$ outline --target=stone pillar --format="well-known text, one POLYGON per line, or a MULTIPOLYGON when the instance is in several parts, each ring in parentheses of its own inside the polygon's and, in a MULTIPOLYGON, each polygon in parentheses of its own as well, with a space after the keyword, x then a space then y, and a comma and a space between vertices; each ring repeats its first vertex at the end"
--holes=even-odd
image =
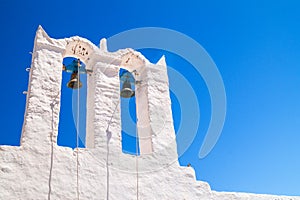
MULTIPOLYGON (((21 140, 21 146, 33 148, 36 146, 43 147, 49 146, 51 142, 51 136, 55 144, 57 140, 58 128, 58 122, 60 107, 60 100, 61 92, 60 94, 62 75, 62 65, 64 46, 49 38, 49 37, 41 27, 39 27, 36 34, 33 53, 32 54, 32 61, 31 65, 28 90, 27 94, 26 109, 23 126, 21 140)), ((40 152, 43 149, 39 149, 40 152)))

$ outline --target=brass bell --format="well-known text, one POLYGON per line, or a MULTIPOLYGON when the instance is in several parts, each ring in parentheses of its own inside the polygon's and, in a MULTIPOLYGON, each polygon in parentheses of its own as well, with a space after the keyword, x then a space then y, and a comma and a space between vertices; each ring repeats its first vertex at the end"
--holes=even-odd
POLYGON ((127 79, 126 79, 123 84, 123 86, 120 94, 122 98, 123 97, 126 98, 130 98, 134 96, 135 94, 136 93, 132 90, 130 81, 127 79))
POLYGON ((82 87, 82 82, 80 81, 80 77, 78 72, 73 72, 71 75, 70 81, 67 83, 67 87, 71 88, 72 89, 78 89, 82 87))
POLYGON ((135 81, 133 75, 129 72, 126 70, 122 70, 123 72, 120 77, 121 82, 123 83, 121 93, 120 91, 120 96, 124 98, 130 98, 134 96, 135 94, 134 89, 132 89, 132 83, 133 85, 135 81))

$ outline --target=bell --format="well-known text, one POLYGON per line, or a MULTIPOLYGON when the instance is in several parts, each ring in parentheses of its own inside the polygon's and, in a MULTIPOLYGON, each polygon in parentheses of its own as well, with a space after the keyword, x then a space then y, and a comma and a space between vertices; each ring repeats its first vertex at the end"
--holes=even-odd
POLYGON ((120 94, 122 98, 123 97, 126 98, 130 98, 134 96, 135 94, 135 93, 131 88, 131 84, 129 80, 127 79, 126 79, 123 84, 123 86, 120 94))
POLYGON ((70 80, 67 84, 67 88, 68 87, 72 89, 78 89, 82 87, 82 82, 80 81, 78 72, 75 72, 71 74, 71 76, 70 80))

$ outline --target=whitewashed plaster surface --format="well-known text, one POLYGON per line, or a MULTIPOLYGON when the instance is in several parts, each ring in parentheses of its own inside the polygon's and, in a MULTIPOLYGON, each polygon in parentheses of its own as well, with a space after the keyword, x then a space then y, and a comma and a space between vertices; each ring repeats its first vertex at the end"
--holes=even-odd
POLYGON ((179 166, 177 157, 175 135, 173 125, 167 73, 164 57, 156 64, 152 64, 139 53, 131 49, 126 49, 111 53, 106 51, 106 40, 101 40, 100 49, 87 40, 79 37, 55 40, 49 37, 40 26, 36 35, 30 73, 25 114, 20 147, 0 146, 0 200, 21 199, 61 199, 65 200, 84 199, 88 200, 97 199, 125 200, 142 199, 149 200, 164 199, 185 200, 204 199, 213 200, 242 199, 261 200, 265 199, 280 200, 293 200, 300 199, 300 197, 294 197, 221 192, 212 191, 207 183, 200 181, 196 181, 193 168, 179 166), (87 131, 86 148, 74 149, 58 146, 57 140, 60 106, 62 67, 63 58, 68 56, 78 57, 86 63, 87 68, 93 69, 93 74, 88 76, 87 117, 87 131), (139 139, 141 155, 137 157, 132 155, 122 153, 119 96, 119 79, 118 75, 120 67, 136 72, 135 77, 140 83, 136 85, 136 97, 139 139))

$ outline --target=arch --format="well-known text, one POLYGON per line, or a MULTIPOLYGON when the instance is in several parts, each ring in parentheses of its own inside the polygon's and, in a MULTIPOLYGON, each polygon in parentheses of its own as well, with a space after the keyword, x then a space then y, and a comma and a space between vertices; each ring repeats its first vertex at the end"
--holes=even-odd
MULTIPOLYGON (((84 114, 80 118, 80 124, 74 125, 81 127, 79 131, 79 137, 82 142, 79 146, 80 147, 94 148, 94 135, 93 128, 91 128, 91 119, 90 119, 93 114, 90 107, 94 105, 87 106, 86 104, 92 100, 88 96, 87 92, 94 92, 87 89, 88 83, 93 84, 89 76, 86 76, 84 82, 83 90, 80 94, 80 98, 85 105, 80 105, 80 110, 83 110, 84 114), (84 94, 84 97, 81 96, 84 94)), ((92 67, 90 62, 93 56, 100 49, 92 43, 87 39, 76 36, 74 37, 64 39, 66 43, 65 48, 62 54, 63 57, 66 58, 70 57, 80 59, 85 65, 85 69, 92 70, 92 67)), ((85 75, 80 75, 82 80, 85 75)), ((73 113, 73 117, 70 115, 72 118, 75 117, 73 113)), ((64 85, 61 86, 64 87, 64 85)))
POLYGON ((120 69, 124 69, 132 73, 133 72, 137 72, 132 74, 136 79, 136 75, 139 74, 143 67, 145 66, 146 62, 145 58, 139 53, 135 51, 129 51, 129 52, 123 55, 122 56, 121 58, 120 69))
POLYGON ((87 67, 88 65, 89 60, 90 61, 92 56, 95 52, 99 50, 96 46, 89 41, 83 38, 77 37, 72 37, 68 39, 66 39, 67 45, 66 43, 64 54, 63 52, 63 57, 74 57, 78 58, 86 64, 87 67))
POLYGON ((148 85, 146 84, 147 80, 147 74, 148 72, 146 66, 147 62, 143 55, 138 52, 134 51, 130 51, 122 56, 121 61, 120 68, 126 69, 127 71, 131 72, 134 77, 135 81, 135 93, 136 115, 136 119, 137 117, 136 124, 137 133, 139 148, 139 154, 150 154, 153 152, 152 137, 152 133, 150 125, 148 102, 148 85))

